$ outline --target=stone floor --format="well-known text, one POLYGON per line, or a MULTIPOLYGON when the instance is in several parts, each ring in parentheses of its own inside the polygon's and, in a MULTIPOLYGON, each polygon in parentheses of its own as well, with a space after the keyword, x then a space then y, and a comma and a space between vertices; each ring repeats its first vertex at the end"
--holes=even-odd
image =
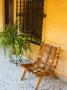
MULTIPOLYGON (((19 66, 17 66, 14 64, 10 62, 8 57, 6 58, 4 57, 3 50, 0 50, 0 90, 34 90, 36 83, 36 77, 31 75, 32 74, 27 73, 26 77, 27 78, 23 81, 20 80, 22 75, 23 71, 19 66)), ((63 80, 51 78, 50 77, 46 77, 46 79, 45 77, 39 87, 39 90, 67 90, 67 84, 62 81, 63 80)))

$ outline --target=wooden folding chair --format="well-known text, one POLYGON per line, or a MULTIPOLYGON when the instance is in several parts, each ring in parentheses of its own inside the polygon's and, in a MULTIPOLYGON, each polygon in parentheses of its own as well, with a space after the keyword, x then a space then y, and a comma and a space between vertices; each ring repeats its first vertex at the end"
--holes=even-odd
POLYGON ((39 85, 44 76, 50 75, 53 76, 55 74, 54 71, 57 65, 58 61, 61 48, 59 47, 57 47, 50 45, 42 43, 40 47, 39 54, 38 58, 37 59, 34 63, 30 64, 23 64, 20 66, 25 68, 23 69, 25 69, 22 77, 21 80, 23 80, 27 71, 34 73, 38 80, 37 79, 37 84, 35 90, 38 90, 39 85))

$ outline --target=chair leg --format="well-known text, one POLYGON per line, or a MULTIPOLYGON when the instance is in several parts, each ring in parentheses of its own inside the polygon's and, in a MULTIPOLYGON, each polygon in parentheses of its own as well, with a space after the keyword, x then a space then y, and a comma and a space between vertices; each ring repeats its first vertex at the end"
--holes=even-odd
POLYGON ((25 75, 27 70, 25 69, 27 68, 24 68, 24 72, 22 78, 21 76, 21 80, 24 80, 25 75))
POLYGON ((39 77, 37 81, 37 84, 35 90, 38 90, 38 88, 42 79, 42 77, 39 77))

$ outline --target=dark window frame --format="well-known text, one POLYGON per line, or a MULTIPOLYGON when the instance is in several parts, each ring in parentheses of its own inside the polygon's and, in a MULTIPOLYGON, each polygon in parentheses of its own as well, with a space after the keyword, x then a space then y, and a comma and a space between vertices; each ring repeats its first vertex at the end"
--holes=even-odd
POLYGON ((22 31, 24 33, 30 34, 31 40, 31 42, 36 44, 39 45, 41 43, 42 39, 42 31, 43 21, 43 17, 47 16, 46 15, 45 16, 43 12, 44 8, 44 0, 19 0, 19 3, 18 0, 16 0, 16 16, 19 20, 19 25, 20 31, 22 31), (36 39, 35 39, 33 38, 38 38, 36 39), (37 39, 39 39, 39 41, 37 40, 37 39), (19 6, 19 11, 18 9, 19 6))

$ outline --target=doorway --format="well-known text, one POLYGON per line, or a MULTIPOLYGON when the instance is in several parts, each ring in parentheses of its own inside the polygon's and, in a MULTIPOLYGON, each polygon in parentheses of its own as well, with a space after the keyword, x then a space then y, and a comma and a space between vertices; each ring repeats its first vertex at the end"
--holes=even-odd
POLYGON ((5 0, 5 25, 11 24, 12 26, 14 23, 14 0, 5 0))

